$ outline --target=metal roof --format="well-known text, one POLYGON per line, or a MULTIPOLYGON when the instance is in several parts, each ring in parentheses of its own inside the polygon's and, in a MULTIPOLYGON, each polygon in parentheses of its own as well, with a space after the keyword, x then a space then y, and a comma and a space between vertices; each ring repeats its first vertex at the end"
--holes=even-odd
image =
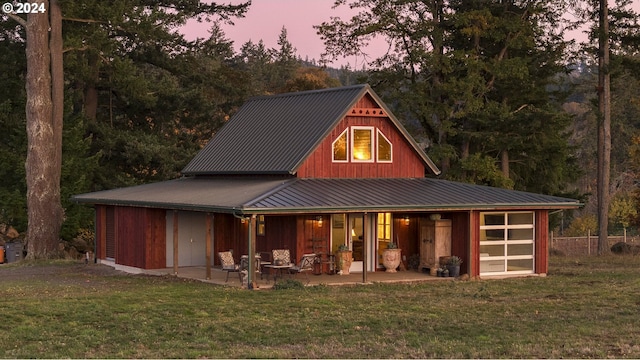
POLYGON ((92 193, 74 196, 74 200, 81 203, 87 203, 218 212, 251 213, 340 212, 385 211, 434 211, 488 209, 546 209, 575 208, 581 206, 579 202, 572 199, 428 178, 356 179, 302 179, 284 178, 186 178, 158 183, 92 193))
POLYGON ((254 200, 264 194, 286 183, 288 179, 240 178, 209 179, 205 178, 183 178, 174 180, 129 187, 76 195, 72 199, 79 203, 113 205, 147 207, 186 210, 232 212, 241 207, 246 203, 254 200))
POLYGON ((368 85, 364 84, 337 88, 297 92, 249 99, 192 160, 181 172, 186 175, 280 174, 284 175, 295 174, 298 168, 356 103, 360 99, 367 93, 385 110, 391 121, 406 138, 414 149, 436 175, 440 172, 435 165, 415 142, 405 129, 368 85))

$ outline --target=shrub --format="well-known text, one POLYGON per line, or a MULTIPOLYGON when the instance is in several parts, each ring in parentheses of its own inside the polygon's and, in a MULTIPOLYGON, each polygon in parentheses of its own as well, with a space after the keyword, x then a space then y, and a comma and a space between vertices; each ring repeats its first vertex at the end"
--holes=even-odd
POLYGON ((593 235, 597 234, 597 219, 595 215, 591 214, 587 214, 580 217, 575 218, 568 228, 564 231, 563 236, 572 237, 582 236, 586 236, 589 231, 593 235))
POLYGON ((276 290, 299 289, 304 289, 304 284, 301 282, 297 280, 291 279, 287 279, 285 280, 278 281, 274 284, 273 289, 276 290))

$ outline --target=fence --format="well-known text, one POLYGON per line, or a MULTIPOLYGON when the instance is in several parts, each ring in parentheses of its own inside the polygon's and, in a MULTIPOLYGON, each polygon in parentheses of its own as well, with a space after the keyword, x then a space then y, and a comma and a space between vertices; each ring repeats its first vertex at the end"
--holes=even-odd
MULTIPOLYGON (((550 249, 553 250, 559 251, 566 255, 596 255, 598 250, 598 239, 597 235, 590 235, 579 237, 555 237, 552 231, 550 237, 550 249)), ((640 237, 616 236, 608 236, 608 248, 619 242, 624 242, 633 245, 640 245, 640 237)))

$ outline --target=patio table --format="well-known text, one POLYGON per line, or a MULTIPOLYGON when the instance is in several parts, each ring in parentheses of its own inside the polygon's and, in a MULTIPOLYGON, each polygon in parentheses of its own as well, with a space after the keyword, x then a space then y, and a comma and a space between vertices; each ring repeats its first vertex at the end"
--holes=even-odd
MULTIPOLYGON (((285 270, 288 272, 288 270, 292 268, 295 265, 291 263, 289 264, 280 265, 272 264, 264 265, 265 268, 273 269, 274 271, 274 282, 276 281, 278 277, 282 278, 285 270)), ((267 274, 267 282, 269 279, 269 274, 267 274)))

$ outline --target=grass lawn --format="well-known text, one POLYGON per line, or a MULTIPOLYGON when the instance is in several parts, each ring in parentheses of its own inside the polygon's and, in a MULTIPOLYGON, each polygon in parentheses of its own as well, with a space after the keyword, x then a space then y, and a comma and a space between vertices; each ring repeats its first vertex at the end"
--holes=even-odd
POLYGON ((375 358, 640 358, 640 256, 608 256, 584 258, 551 257, 549 277, 492 280, 441 282, 401 285, 320 286, 302 289, 246 291, 173 278, 113 274, 103 275, 77 270, 83 267, 73 263, 1 265, 0 273, 0 357, 15 358, 375 358), (53 276, 14 276, 22 268, 39 268, 56 268, 60 274, 53 276))

